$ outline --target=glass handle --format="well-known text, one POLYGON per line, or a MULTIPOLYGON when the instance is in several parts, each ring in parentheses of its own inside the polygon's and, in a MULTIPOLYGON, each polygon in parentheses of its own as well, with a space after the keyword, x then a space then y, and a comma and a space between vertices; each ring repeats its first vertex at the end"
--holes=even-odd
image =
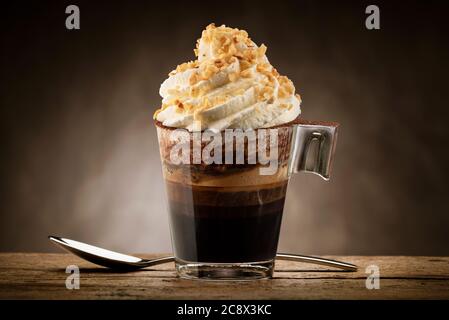
POLYGON ((325 180, 329 180, 332 162, 337 140, 337 135, 339 124, 334 122, 325 122, 300 120, 296 122, 294 132, 294 149, 292 155, 292 170, 294 173, 299 172, 310 172, 318 175, 325 180))

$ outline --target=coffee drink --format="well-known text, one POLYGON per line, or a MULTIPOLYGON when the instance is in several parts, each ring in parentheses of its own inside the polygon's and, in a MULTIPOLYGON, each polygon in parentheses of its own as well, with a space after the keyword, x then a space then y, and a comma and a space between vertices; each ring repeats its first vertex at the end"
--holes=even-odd
POLYGON ((156 111, 154 118, 157 129, 162 165, 168 200, 172 243, 178 275, 184 278, 203 279, 252 279, 272 277, 287 187, 291 173, 298 171, 311 171, 328 178, 331 157, 335 146, 336 126, 318 125, 303 123, 299 120, 301 98, 296 92, 293 84, 286 76, 281 76, 269 62, 265 54, 267 49, 264 45, 257 46, 245 31, 211 24, 204 30, 195 50, 196 60, 179 65, 161 85, 162 107, 156 111), (318 155, 314 168, 306 168, 307 149, 313 139, 319 141, 318 155))

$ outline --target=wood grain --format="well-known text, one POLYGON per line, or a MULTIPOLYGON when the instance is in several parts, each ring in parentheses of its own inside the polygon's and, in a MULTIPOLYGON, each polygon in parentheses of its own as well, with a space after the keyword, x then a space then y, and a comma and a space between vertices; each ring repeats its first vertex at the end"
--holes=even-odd
MULTIPOLYGON (((277 261, 274 279, 246 282, 227 282, 191 281, 177 278, 172 263, 130 273, 117 273, 94 265, 68 254, 4 253, 0 253, 0 299, 449 299, 449 257, 374 256, 370 257, 354 256, 328 256, 337 259, 356 264, 361 268, 358 272, 343 272, 306 264, 284 261, 277 261), (365 286, 366 277, 365 268, 372 263, 380 267, 380 290, 368 290, 365 286), (80 266, 81 278, 79 290, 67 290, 65 284, 66 275, 65 268, 69 265, 80 266)), ((154 257, 162 255, 139 255, 146 257, 154 257)))

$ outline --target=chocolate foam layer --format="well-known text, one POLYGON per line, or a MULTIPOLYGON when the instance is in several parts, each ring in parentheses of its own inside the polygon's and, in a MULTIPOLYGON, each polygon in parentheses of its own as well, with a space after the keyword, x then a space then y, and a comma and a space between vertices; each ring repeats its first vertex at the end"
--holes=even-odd
MULTIPOLYGON (((261 175, 259 170, 262 166, 258 161, 257 154, 255 154, 256 164, 249 163, 248 144, 248 139, 244 140, 244 163, 240 164, 226 164, 226 151, 225 144, 222 145, 222 164, 206 164, 202 158, 201 163, 193 164, 194 160, 193 133, 186 131, 184 139, 181 143, 188 144, 190 156, 190 163, 186 164, 174 164, 170 157, 173 147, 181 142, 172 139, 173 128, 166 127, 156 121, 157 126, 161 158, 163 166, 163 171, 165 179, 175 182, 194 185, 213 186, 247 186, 273 183, 288 179, 288 164, 292 140, 293 129, 292 126, 280 126, 275 128, 277 131, 277 163, 278 167, 275 173, 271 175, 261 175)), ((265 154, 271 155, 269 135, 267 135, 265 154)), ((236 146, 234 141, 232 152, 232 158, 235 163, 236 155, 236 146)), ((199 149, 201 154, 208 143, 202 143, 199 149)), ((256 151, 259 144, 257 136, 257 129, 256 132, 256 151)), ((221 132, 222 137, 222 141, 225 141, 224 132, 221 132)))

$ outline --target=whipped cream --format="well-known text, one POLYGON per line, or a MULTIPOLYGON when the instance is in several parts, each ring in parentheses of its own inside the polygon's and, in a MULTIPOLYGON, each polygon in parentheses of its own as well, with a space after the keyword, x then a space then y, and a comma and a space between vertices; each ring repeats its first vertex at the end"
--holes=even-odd
POLYGON ((159 89, 162 97, 162 107, 156 111, 154 118, 169 127, 184 128, 193 131, 208 129, 219 130, 230 128, 252 129, 269 127, 289 122, 299 117, 301 99, 299 95, 295 93, 295 88, 292 82, 285 76, 281 76, 269 62, 265 54, 267 49, 264 45, 258 46, 250 39, 245 31, 224 26, 216 27, 212 23, 202 32, 202 36, 197 42, 195 53, 197 60, 181 64, 169 74, 169 78, 164 81, 159 89))

